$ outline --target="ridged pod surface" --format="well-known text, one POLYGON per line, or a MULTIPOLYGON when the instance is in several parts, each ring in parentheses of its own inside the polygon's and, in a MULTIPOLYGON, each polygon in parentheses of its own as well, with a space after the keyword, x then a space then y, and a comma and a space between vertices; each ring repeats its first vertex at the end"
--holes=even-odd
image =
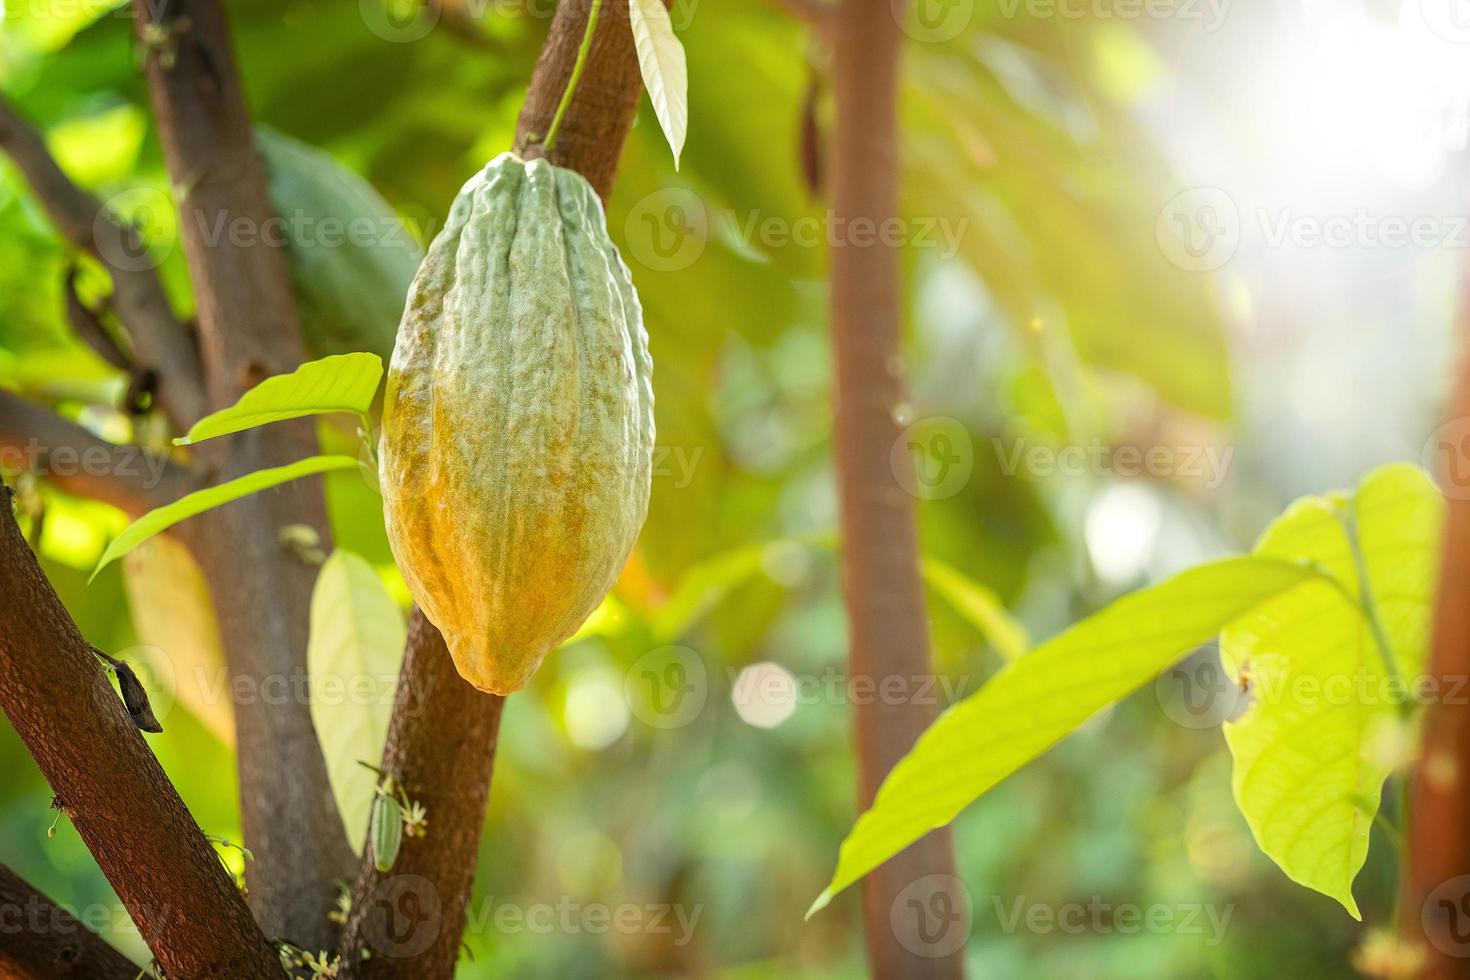
POLYGON ((386 389, 380 471, 389 539, 412 596, 443 634, 459 672, 479 689, 502 695, 521 688, 548 652, 575 632, 605 596, 626 561, 647 513, 654 437, 652 369, 638 296, 608 233, 600 201, 587 181, 571 170, 502 153, 464 186, 413 282, 393 353, 386 389))

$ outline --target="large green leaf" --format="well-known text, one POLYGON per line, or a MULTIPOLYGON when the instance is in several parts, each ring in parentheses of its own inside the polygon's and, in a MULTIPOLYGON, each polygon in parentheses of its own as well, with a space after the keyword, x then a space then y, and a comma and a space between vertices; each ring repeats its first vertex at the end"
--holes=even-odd
POLYGON ((1122 599, 1011 663, 976 694, 946 711, 920 738, 910 753, 896 765, 879 790, 872 808, 862 814, 843 843, 834 877, 810 910, 821 910, 834 895, 929 831, 950 822, 965 806, 1050 747, 1102 708, 1135 689, 1186 652, 1217 634, 1228 623, 1273 597, 1320 577, 1312 566, 1265 557, 1239 557, 1204 565, 1122 599))
POLYGON ((189 494, 172 503, 148 512, 130 524, 107 547, 92 574, 92 579, 109 564, 151 537, 188 518, 255 492, 310 475, 359 466, 358 460, 352 456, 313 456, 284 466, 257 471, 224 483, 189 494))
POLYGON ((329 781, 351 845, 359 850, 365 841, 375 786, 374 772, 357 763, 378 764, 392 711, 396 679, 401 668, 406 637, 405 618, 374 568, 357 554, 337 548, 321 568, 311 599, 308 659, 311 716, 326 760, 329 781))
POLYGON ((1317 563, 1328 576, 1271 599, 1223 632, 1221 648, 1226 670, 1249 681, 1254 703, 1241 719, 1224 727, 1234 761, 1233 790, 1258 844, 1292 879, 1338 900, 1355 917, 1361 917, 1350 888, 1367 855, 1370 829, 1391 764, 1373 747, 1389 736, 1410 699, 1404 681, 1416 680, 1422 671, 1443 500, 1427 476, 1412 466, 1394 465, 1370 474, 1354 497, 1336 494, 1299 500, 1264 533, 1254 552, 1261 557, 1317 563))
POLYGON ((176 444, 190 444, 274 422, 316 414, 351 413, 366 416, 383 372, 381 357, 372 353, 358 352, 330 356, 305 363, 290 373, 267 378, 249 390, 232 406, 210 414, 196 422, 185 436, 175 440, 176 444))

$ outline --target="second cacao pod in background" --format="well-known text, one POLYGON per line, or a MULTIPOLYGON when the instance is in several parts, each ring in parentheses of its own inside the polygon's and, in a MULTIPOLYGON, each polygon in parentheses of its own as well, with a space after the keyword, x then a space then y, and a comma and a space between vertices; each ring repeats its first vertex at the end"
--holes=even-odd
POLYGON ((410 284, 424 253, 393 208, 362 178, 340 164, 327 152, 260 126, 255 137, 266 168, 272 203, 284 226, 288 264, 305 347, 312 358, 361 351, 389 357, 410 284))
POLYGON ((504 694, 521 688, 549 651, 574 633, 608 592, 632 548, 648 510, 654 434, 651 364, 639 301, 627 269, 609 238, 601 203, 588 182, 573 171, 503 153, 463 186, 410 291, 387 379, 380 470, 389 540, 411 594, 445 638, 460 674, 481 690, 504 694))

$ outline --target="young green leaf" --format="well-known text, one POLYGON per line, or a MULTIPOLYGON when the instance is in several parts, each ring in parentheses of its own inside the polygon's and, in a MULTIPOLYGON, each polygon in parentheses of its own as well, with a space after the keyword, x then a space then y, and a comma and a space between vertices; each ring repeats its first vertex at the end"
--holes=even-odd
POLYGON ((1011 615, 994 592, 938 559, 925 558, 922 563, 922 573, 930 588, 947 602, 961 616, 979 630, 1005 660, 1012 661, 1025 654, 1029 644, 1029 636, 1024 626, 1011 615))
POLYGON ((91 580, 105 567, 151 537, 188 518, 255 492, 282 484, 302 477, 334 470, 358 467, 359 463, 355 457, 337 455, 310 457, 284 466, 262 470, 187 495, 174 502, 148 512, 130 524, 108 545, 92 574, 91 580))
POLYGON ((1271 599, 1223 632, 1220 651, 1227 671, 1249 679, 1253 703, 1241 720, 1225 725, 1225 736, 1234 759, 1233 790, 1259 846, 1295 881, 1338 900, 1356 918, 1361 918, 1350 887, 1367 856, 1370 827, 1394 760, 1377 747, 1390 744, 1423 670, 1444 502, 1422 470, 1396 464, 1369 474, 1354 497, 1335 495, 1300 499, 1265 531, 1254 552, 1259 557, 1317 563, 1328 576, 1271 599))
POLYGON ((371 353, 351 353, 330 356, 303 364, 291 373, 269 377, 245 393, 234 405, 206 416, 194 424, 186 435, 175 440, 175 444, 186 445, 278 421, 316 414, 351 413, 366 416, 383 371, 381 357, 371 353))
POLYGON ((375 569, 359 555, 338 548, 322 566, 312 595, 307 656, 311 715, 325 757, 329 782, 352 847, 360 848, 365 841, 375 794, 375 773, 357 763, 362 759, 377 764, 385 741, 406 639, 406 620, 375 569))
POLYGON ((686 138, 688 115, 686 59, 684 49, 674 33, 668 12, 661 0, 629 0, 630 19, 642 77, 659 122, 673 153, 676 171, 686 138))
POLYGON ((1012 662, 975 695, 945 711, 885 779, 870 810, 861 815, 841 847, 835 875, 807 915, 822 909, 835 895, 930 830, 948 823, 968 804, 1039 755, 1101 709, 1139 687, 1185 653, 1217 634, 1225 625, 1269 599, 1319 577, 1310 566, 1268 558, 1238 557, 1205 565, 1125 597, 1012 662))

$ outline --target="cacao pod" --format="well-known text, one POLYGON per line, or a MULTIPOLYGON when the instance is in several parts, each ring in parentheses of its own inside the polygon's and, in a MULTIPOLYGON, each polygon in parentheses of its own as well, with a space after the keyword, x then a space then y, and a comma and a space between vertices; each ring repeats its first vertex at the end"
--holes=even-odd
POLYGON ((402 843, 402 820, 400 807, 397 800, 387 793, 380 791, 375 797, 370 819, 370 833, 372 852, 375 868, 379 871, 385 873, 391 870, 402 843))
POLYGON ((409 286, 424 253, 391 206, 367 182, 321 150, 263 127, 256 131, 256 141, 266 167, 272 203, 284 226, 285 250, 305 346, 312 357, 363 351, 389 357, 409 286))
POLYGON ((413 598, 444 636, 459 672, 479 689, 502 695, 521 688, 548 652, 575 632, 605 596, 628 557, 647 512, 654 433, 651 365, 640 304, 629 273, 608 235, 600 200, 583 177, 564 168, 503 153, 463 186, 412 285, 388 374, 380 458, 386 524, 394 554, 413 598))

